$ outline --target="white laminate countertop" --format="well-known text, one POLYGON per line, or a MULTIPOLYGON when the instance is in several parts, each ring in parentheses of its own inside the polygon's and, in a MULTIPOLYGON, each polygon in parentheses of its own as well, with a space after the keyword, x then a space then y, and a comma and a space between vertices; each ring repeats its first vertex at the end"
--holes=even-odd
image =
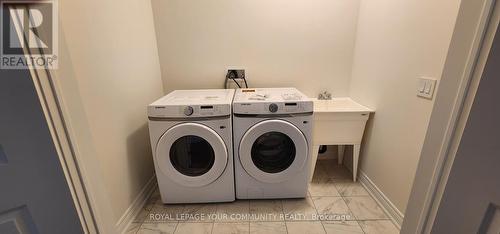
POLYGON ((373 112, 375 111, 358 103, 348 97, 341 97, 339 98, 334 98, 330 100, 319 100, 316 98, 311 98, 314 103, 314 112, 324 113, 339 112, 355 112, 353 113, 360 112, 373 112))

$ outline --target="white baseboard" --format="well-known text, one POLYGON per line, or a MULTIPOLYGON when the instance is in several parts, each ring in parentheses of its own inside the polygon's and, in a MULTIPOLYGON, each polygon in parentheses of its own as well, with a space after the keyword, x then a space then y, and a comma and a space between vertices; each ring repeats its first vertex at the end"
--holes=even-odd
POLYGON ((124 233, 127 229, 129 225, 133 222, 135 218, 141 211, 143 207, 146 203, 148 199, 153 192, 156 187, 156 179, 155 175, 153 175, 139 193, 132 203, 124 213, 118 221, 115 226, 115 230, 117 230, 117 233, 124 233))
POLYGON ((359 171, 359 181, 376 201, 386 212, 390 217, 394 224, 400 229, 404 218, 404 215, 387 197, 363 171, 359 171))

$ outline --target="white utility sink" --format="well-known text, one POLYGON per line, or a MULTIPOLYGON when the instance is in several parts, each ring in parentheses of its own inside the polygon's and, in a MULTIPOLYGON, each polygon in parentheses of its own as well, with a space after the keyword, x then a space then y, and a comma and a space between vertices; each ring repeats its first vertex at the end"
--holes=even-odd
POLYGON ((356 181, 360 146, 366 122, 373 110, 358 103, 347 97, 335 98, 331 100, 318 100, 313 98, 314 104, 314 116, 312 160, 311 180, 314 170, 320 145, 339 145, 339 158, 338 163, 341 164, 343 160, 344 150, 344 145, 354 145, 353 160, 353 180, 356 181))
POLYGON ((312 99, 314 103, 314 112, 316 113, 341 112, 345 112, 354 113, 358 112, 369 113, 374 111, 358 103, 347 97, 341 98, 335 98, 331 100, 319 100, 315 98, 312 99))

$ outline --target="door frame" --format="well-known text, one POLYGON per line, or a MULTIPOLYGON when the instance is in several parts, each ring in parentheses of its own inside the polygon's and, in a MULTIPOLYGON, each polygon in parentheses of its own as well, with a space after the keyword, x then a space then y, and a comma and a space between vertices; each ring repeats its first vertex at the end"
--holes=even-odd
POLYGON ((433 109, 411 193, 402 227, 400 233, 430 233, 432 229, 443 193, 451 170, 470 111, 488 56, 499 23, 500 7, 500 2, 495 0, 462 0, 444 68, 440 86, 433 109))
MULTIPOLYGON (((83 174, 79 165, 73 145, 69 136, 68 128, 63 116, 61 107, 52 78, 54 77, 53 70, 30 67, 28 69, 34 86, 53 142, 74 204, 84 233, 99 233, 97 224, 95 214, 92 208, 90 198, 83 179, 83 174)), ((14 26, 16 31, 21 31, 20 27, 21 23, 21 16, 17 14, 18 12, 14 11, 13 20, 14 26)), ((24 46, 23 51, 26 56, 31 56, 31 52, 28 46, 24 46)), ((43 50, 40 49, 38 53, 43 54, 43 50)), ((23 35, 22 33, 17 35, 23 35)), ((26 42, 29 40, 23 40, 26 42)))
POLYGON ((75 152, 70 140, 63 117, 59 111, 59 103, 57 97, 54 93, 49 71, 44 69, 38 69, 30 68, 30 73, 48 125, 49 130, 61 164, 67 182, 83 229, 85 233, 98 233, 96 223, 95 217, 92 210, 87 192, 82 178, 82 174, 77 162, 75 152))

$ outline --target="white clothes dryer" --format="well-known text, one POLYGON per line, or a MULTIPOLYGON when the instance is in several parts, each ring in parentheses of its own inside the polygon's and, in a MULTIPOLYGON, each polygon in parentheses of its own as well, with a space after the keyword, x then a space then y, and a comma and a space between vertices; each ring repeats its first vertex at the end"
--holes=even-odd
POLYGON ((236 198, 245 199, 297 198, 306 196, 307 192, 311 159, 310 150, 311 146, 313 102, 306 96, 294 88, 260 88, 256 89, 237 89, 233 102, 233 122, 236 194, 236 198))
POLYGON ((176 90, 149 105, 148 110, 150 138, 156 174, 160 192, 163 203, 190 203, 227 202, 235 200, 231 110, 231 104, 235 90, 215 89, 213 90, 176 90))

